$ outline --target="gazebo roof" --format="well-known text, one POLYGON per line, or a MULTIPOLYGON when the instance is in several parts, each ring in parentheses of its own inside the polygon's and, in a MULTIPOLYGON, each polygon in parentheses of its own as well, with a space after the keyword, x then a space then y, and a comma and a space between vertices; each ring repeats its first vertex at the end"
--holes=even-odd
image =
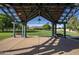
MULTIPOLYGON (((69 19, 71 17, 79 10, 78 7, 75 6, 75 4, 71 4, 61 3, 12 3, 8 4, 10 3, 4 3, 6 4, 1 4, 0 8, 1 7, 6 7, 12 15, 12 11, 11 13, 10 8, 14 9, 16 12, 17 16, 19 16, 19 18, 23 21, 28 21, 37 16, 42 16, 47 19, 51 21, 52 22, 59 22, 57 21, 62 20, 69 19)), ((13 16, 14 16, 14 15, 13 14, 13 16)))

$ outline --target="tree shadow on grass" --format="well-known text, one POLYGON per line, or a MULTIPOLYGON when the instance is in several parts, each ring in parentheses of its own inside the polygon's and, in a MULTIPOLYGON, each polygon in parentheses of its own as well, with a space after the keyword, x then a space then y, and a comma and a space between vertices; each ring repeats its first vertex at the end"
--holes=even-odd
POLYGON ((27 47, 27 48, 20 48, 21 49, 7 50, 7 51, 2 51, 2 53, 5 53, 5 52, 13 52, 13 51, 27 50, 27 49, 32 49, 31 51, 28 51, 28 52, 19 53, 17 55, 34 55, 34 54, 41 54, 41 55, 51 55, 52 54, 58 53, 58 54, 64 54, 64 52, 69 52, 69 51, 72 51, 73 49, 79 49, 79 41, 69 40, 68 39, 64 39, 63 37, 59 38, 58 37, 51 37, 50 39, 43 43, 44 44, 36 45, 31 47, 27 47), (55 43, 59 39, 59 41, 57 45, 54 45, 55 43), (50 42, 49 45, 48 42, 50 42), (51 42, 50 41, 51 41, 51 42), (32 48, 33 48, 33 49, 32 48), (42 48, 42 49, 41 49, 42 48))

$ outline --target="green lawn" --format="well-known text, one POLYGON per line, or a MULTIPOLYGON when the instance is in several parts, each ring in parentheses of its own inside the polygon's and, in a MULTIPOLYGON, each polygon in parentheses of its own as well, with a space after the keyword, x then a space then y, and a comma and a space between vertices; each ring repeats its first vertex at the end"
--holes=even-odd
MULTIPOLYGON (((79 33, 77 32, 66 32, 66 35, 71 36, 79 36, 79 33)), ((63 34, 63 30, 62 29, 57 32, 63 34)))
MULTIPOLYGON (((52 35, 52 32, 51 31, 43 30, 39 30, 35 31, 31 32, 32 31, 28 32, 29 37, 30 36, 44 36, 48 37, 52 35)), ((67 32, 66 35, 71 36, 79 36, 79 33, 77 32, 67 32)), ((63 30, 61 29, 56 33, 60 33, 63 34, 63 30)))
POLYGON ((12 36, 12 33, 8 32, 0 32, 0 40, 2 40, 8 38, 12 36))
POLYGON ((48 37, 52 35, 52 32, 48 30, 36 30, 34 31, 28 31, 28 35, 31 36, 43 36, 48 37))
MULTIPOLYGON (((33 31, 28 31, 27 35, 30 36, 39 36, 48 37, 52 35, 52 32, 48 30, 35 30, 33 31)), ((0 40, 4 40, 3 39, 11 37, 13 33, 9 32, 0 32, 0 40)), ((79 33, 75 32, 67 32, 67 35, 72 36, 79 36, 79 33)), ((62 29, 57 32, 63 34, 63 30, 62 29)))

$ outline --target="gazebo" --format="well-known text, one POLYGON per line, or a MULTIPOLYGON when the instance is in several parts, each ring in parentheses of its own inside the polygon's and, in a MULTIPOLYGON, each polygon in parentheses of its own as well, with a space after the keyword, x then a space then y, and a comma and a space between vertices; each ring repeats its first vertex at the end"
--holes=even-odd
POLYGON ((1 5, 0 3, 0 8, 5 14, 9 15, 9 13, 13 20, 12 24, 13 22, 13 37, 16 37, 15 32, 16 32, 15 28, 16 29, 15 25, 17 25, 16 22, 23 24, 22 25, 22 35, 23 37, 27 37, 27 22, 31 20, 33 18, 37 16, 41 16, 45 18, 51 22, 52 24, 52 36, 55 36, 57 31, 57 29, 56 25, 59 24, 63 24, 64 26, 64 37, 66 37, 66 25, 69 19, 73 16, 74 16, 75 13, 79 11, 79 9, 78 4, 73 4, 75 3, 70 4, 66 3, 2 3, 1 5), (15 17, 15 13, 21 21, 19 21, 21 22, 17 21, 16 15, 15 17), (6 7, 7 11, 5 9, 6 7))

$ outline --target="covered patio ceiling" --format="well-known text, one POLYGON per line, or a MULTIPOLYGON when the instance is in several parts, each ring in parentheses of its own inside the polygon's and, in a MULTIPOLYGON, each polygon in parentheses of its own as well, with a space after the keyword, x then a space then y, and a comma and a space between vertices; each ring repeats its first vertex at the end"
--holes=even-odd
POLYGON ((27 22, 31 20, 33 18, 37 16, 42 16, 52 22, 57 22, 55 23, 64 22, 62 21, 67 20, 72 17, 75 13, 79 11, 78 4, 74 4, 73 2, 73 4, 59 3, 3 3, 5 4, 0 4, 0 9, 2 9, 4 13, 8 14, 4 9, 4 8, 8 8, 7 9, 11 15, 14 20, 16 19, 15 16, 14 16, 12 11, 11 10, 11 9, 15 10, 15 11, 17 15, 21 20, 23 22, 27 22))

